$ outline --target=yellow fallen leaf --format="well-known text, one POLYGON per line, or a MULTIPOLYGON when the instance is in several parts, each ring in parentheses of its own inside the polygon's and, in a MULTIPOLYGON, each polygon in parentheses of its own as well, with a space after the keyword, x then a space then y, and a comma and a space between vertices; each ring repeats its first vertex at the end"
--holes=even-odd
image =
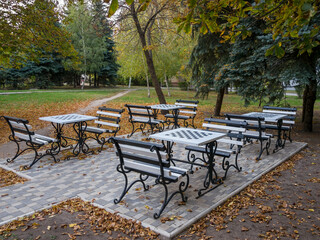
POLYGON ((78 224, 75 223, 73 223, 68 225, 70 226, 68 227, 72 228, 78 224))
POLYGON ((313 212, 314 212, 314 209, 308 209, 308 211, 313 212))

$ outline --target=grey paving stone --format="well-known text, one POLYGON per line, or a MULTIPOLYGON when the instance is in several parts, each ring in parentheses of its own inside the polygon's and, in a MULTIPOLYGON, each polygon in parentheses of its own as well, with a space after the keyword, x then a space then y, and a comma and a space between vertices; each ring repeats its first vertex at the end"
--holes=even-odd
MULTIPOLYGON (((187 227, 206 212, 216 207, 218 202, 222 202, 244 187, 258 176, 265 173, 304 147, 305 143, 286 143, 286 147, 276 153, 264 154, 259 162, 254 160, 259 146, 255 144, 245 146, 239 157, 239 164, 242 168, 241 173, 231 168, 223 184, 200 198, 196 199, 198 190, 203 187, 203 180, 207 169, 198 169, 190 178, 190 185, 185 194, 188 198, 186 205, 178 205, 181 200, 179 195, 175 195, 160 217, 181 216, 180 220, 169 221, 162 225, 160 219, 154 220, 153 214, 159 211, 164 194, 163 186, 153 186, 154 178, 147 181, 152 187, 149 191, 135 190, 142 186, 138 184, 128 192, 124 198, 126 205, 114 204, 113 200, 119 197, 123 190, 124 184, 124 176, 116 171, 116 167, 119 161, 113 150, 108 149, 103 151, 98 155, 90 156, 83 160, 73 159, 56 164, 52 164, 52 159, 44 159, 41 164, 42 168, 34 167, 22 173, 33 179, 21 184, 0 188, 0 195, 9 194, 8 196, 0 197, 0 223, 13 220, 25 214, 29 214, 37 210, 50 207, 54 203, 75 197, 79 197, 86 201, 94 199, 96 204, 110 211, 118 212, 127 217, 141 221, 144 226, 151 226, 154 230, 167 236, 171 236, 187 227), (146 209, 147 205, 153 209, 146 209), (192 212, 187 211, 189 208, 192 212)), ((19 172, 19 166, 30 161, 33 155, 27 154, 6 166, 19 172)), ((173 153, 182 160, 188 158, 183 145, 175 144, 173 153)), ((224 175, 221 165, 221 159, 217 159, 215 168, 219 176, 224 175)), ((178 185, 170 184, 169 192, 176 190, 178 185)), ((129 175, 130 181, 138 176, 134 173, 129 175)), ((135 134, 132 139, 140 139, 141 135, 135 134)), ((178 166, 188 168, 189 164, 182 164, 178 166)), ((0 163, 7 162, 3 158, 0 163)))

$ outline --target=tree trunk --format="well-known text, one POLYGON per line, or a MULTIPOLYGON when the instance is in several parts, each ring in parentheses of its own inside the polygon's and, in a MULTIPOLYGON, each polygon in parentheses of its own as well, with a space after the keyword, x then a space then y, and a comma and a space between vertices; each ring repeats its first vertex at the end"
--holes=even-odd
POLYGON ((166 101, 158 80, 155 69, 152 57, 149 52, 147 47, 145 33, 141 27, 135 8, 135 4, 133 2, 130 7, 131 9, 131 14, 135 23, 139 36, 143 50, 146 60, 148 68, 149 73, 151 77, 152 81, 154 87, 159 100, 160 104, 166 104, 166 101))
POLYGON ((315 79, 310 79, 309 82, 309 84, 307 84, 304 92, 303 101, 303 117, 302 115, 303 123, 303 130, 308 132, 312 132, 313 128, 313 119, 314 105, 316 100, 317 88, 317 80, 315 79))
POLYGON ((225 88, 225 94, 229 94, 229 90, 228 89, 229 85, 228 84, 225 88))
POLYGON ((222 106, 223 99, 225 91, 225 88, 220 88, 220 89, 217 96, 216 105, 214 111, 214 116, 220 116, 220 114, 222 106))
POLYGON ((169 98, 171 96, 168 83, 167 76, 165 72, 165 82, 168 94, 169 98))
POLYGON ((128 88, 131 88, 131 83, 132 77, 130 75, 128 88))
POLYGON ((97 74, 98 73, 94 72, 94 87, 97 87, 97 74))
POLYGON ((147 89, 148 91, 148 97, 149 99, 151 95, 150 92, 149 80, 148 73, 146 73, 147 89))

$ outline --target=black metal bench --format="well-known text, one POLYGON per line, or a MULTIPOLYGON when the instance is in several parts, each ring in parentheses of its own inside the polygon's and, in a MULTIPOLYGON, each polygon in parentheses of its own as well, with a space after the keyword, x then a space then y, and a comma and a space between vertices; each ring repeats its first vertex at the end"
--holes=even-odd
POLYGON ((122 109, 118 109, 108 108, 104 106, 98 108, 97 115, 98 119, 94 121, 97 125, 97 127, 92 126, 88 126, 84 127, 84 131, 86 132, 93 133, 94 137, 89 136, 87 139, 90 138, 94 139, 101 145, 100 152, 107 141, 105 137, 101 136, 103 134, 109 134, 115 136, 120 129, 121 114, 125 111, 122 109))
POLYGON ((9 126, 11 131, 11 135, 9 136, 9 140, 15 142, 17 146, 17 151, 14 157, 10 159, 7 159, 7 162, 12 162, 19 156, 23 153, 28 150, 34 150, 35 156, 32 162, 29 166, 24 166, 25 169, 31 168, 38 161, 45 156, 49 155, 53 158, 55 162, 59 162, 60 160, 55 158, 55 155, 58 154, 59 149, 58 146, 58 140, 53 138, 37 134, 30 130, 33 128, 29 125, 29 121, 21 118, 12 117, 8 116, 3 116, 9 126), (51 148, 46 150, 45 154, 38 153, 38 149, 43 146, 51 143, 51 148), (22 142, 26 143, 26 148, 22 151, 20 144, 22 142))
MULTIPOLYGON (((227 137, 217 140, 218 145, 222 144, 226 144, 228 148, 216 148, 214 155, 218 156, 223 158, 222 163, 222 167, 225 173, 222 179, 226 179, 228 171, 232 166, 239 172, 243 169, 238 166, 238 156, 240 152, 243 145, 244 134, 246 131, 247 122, 243 121, 234 121, 226 120, 211 118, 206 118, 203 120, 207 123, 203 123, 203 127, 210 131, 221 132, 225 132, 227 135, 227 137), (235 154, 234 162, 235 163, 231 164, 228 159, 235 154)), ((188 146, 184 149, 188 150, 188 161, 192 163, 199 160, 202 162, 207 163, 206 159, 207 151, 206 147, 188 146), (197 157, 193 152, 201 153, 202 157, 197 157)))
POLYGON ((264 150, 266 150, 268 156, 269 154, 269 148, 271 143, 271 139, 273 136, 272 134, 266 133, 266 125, 264 121, 264 118, 247 116, 234 114, 227 114, 225 115, 228 120, 239 121, 245 121, 249 124, 245 126, 246 130, 247 130, 244 134, 243 132, 244 138, 244 143, 248 143, 246 142, 252 143, 252 139, 259 141, 260 145, 260 151, 258 156, 255 160, 259 160, 264 150), (265 144, 264 146, 264 142, 266 142, 265 144))
POLYGON ((155 115, 153 111, 150 106, 137 105, 133 105, 128 104, 124 105, 127 107, 129 115, 129 121, 132 125, 132 130, 131 134, 128 135, 128 137, 131 137, 136 131, 141 130, 143 134, 145 129, 147 125, 149 125, 151 130, 151 133, 153 133, 157 130, 158 131, 162 131, 164 128, 164 121, 155 118, 155 115), (139 125, 136 128, 135 125, 139 125))
MULTIPOLYGON (((286 115, 287 116, 283 118, 281 129, 283 131, 284 135, 283 134, 284 139, 288 138, 292 143, 291 132, 295 123, 297 108, 278 107, 270 106, 264 106, 263 108, 263 112, 270 113, 286 115), (288 135, 285 133, 288 132, 288 135)), ((268 124, 267 127, 270 129, 274 130, 278 130, 278 129, 277 125, 268 124)))
MULTIPOLYGON (((178 105, 183 106, 179 111, 178 116, 178 120, 183 120, 183 124, 185 127, 192 126, 193 128, 197 128, 194 125, 194 120, 196 116, 197 112, 197 105, 199 102, 200 101, 187 100, 183 100, 179 99, 181 100, 176 100, 175 104, 178 105)), ((174 118, 173 114, 165 114, 166 122, 170 127, 170 124, 174 124, 174 121, 168 120, 174 118)))
POLYGON ((123 174, 125 179, 125 185, 122 193, 119 198, 114 200, 115 205, 119 203, 134 184, 140 182, 142 184, 145 191, 149 189, 149 186, 144 183, 150 177, 155 177, 155 184, 162 184, 165 190, 165 194, 163 203, 158 213, 154 213, 154 217, 155 219, 159 218, 161 214, 174 195, 180 194, 183 202, 187 202, 187 197, 184 196, 184 193, 188 187, 189 181, 188 171, 184 169, 171 166, 169 160, 168 160, 165 146, 161 144, 151 143, 115 137, 111 137, 110 140, 115 146, 120 162, 117 167, 117 171, 123 174), (186 177, 186 181, 182 181, 180 182, 178 191, 173 192, 168 198, 168 184, 178 182, 182 177, 186 177), (139 174, 139 179, 134 181, 128 186, 128 172, 135 172, 139 174))

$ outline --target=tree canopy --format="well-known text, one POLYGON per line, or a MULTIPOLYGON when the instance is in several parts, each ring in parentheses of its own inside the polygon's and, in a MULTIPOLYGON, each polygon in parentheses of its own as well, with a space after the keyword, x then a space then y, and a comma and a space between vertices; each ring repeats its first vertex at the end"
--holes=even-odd
POLYGON ((11 0, 9 1, 0 1, 0 7, 1 11, 0 18, 0 66, 5 67, 19 67, 28 60, 35 61, 42 57, 50 57, 50 54, 54 52, 58 53, 65 58, 76 59, 77 54, 71 43, 68 33, 61 26, 59 22, 61 15, 57 8, 57 2, 49 0, 36 0, 32 1, 24 0, 11 0))

